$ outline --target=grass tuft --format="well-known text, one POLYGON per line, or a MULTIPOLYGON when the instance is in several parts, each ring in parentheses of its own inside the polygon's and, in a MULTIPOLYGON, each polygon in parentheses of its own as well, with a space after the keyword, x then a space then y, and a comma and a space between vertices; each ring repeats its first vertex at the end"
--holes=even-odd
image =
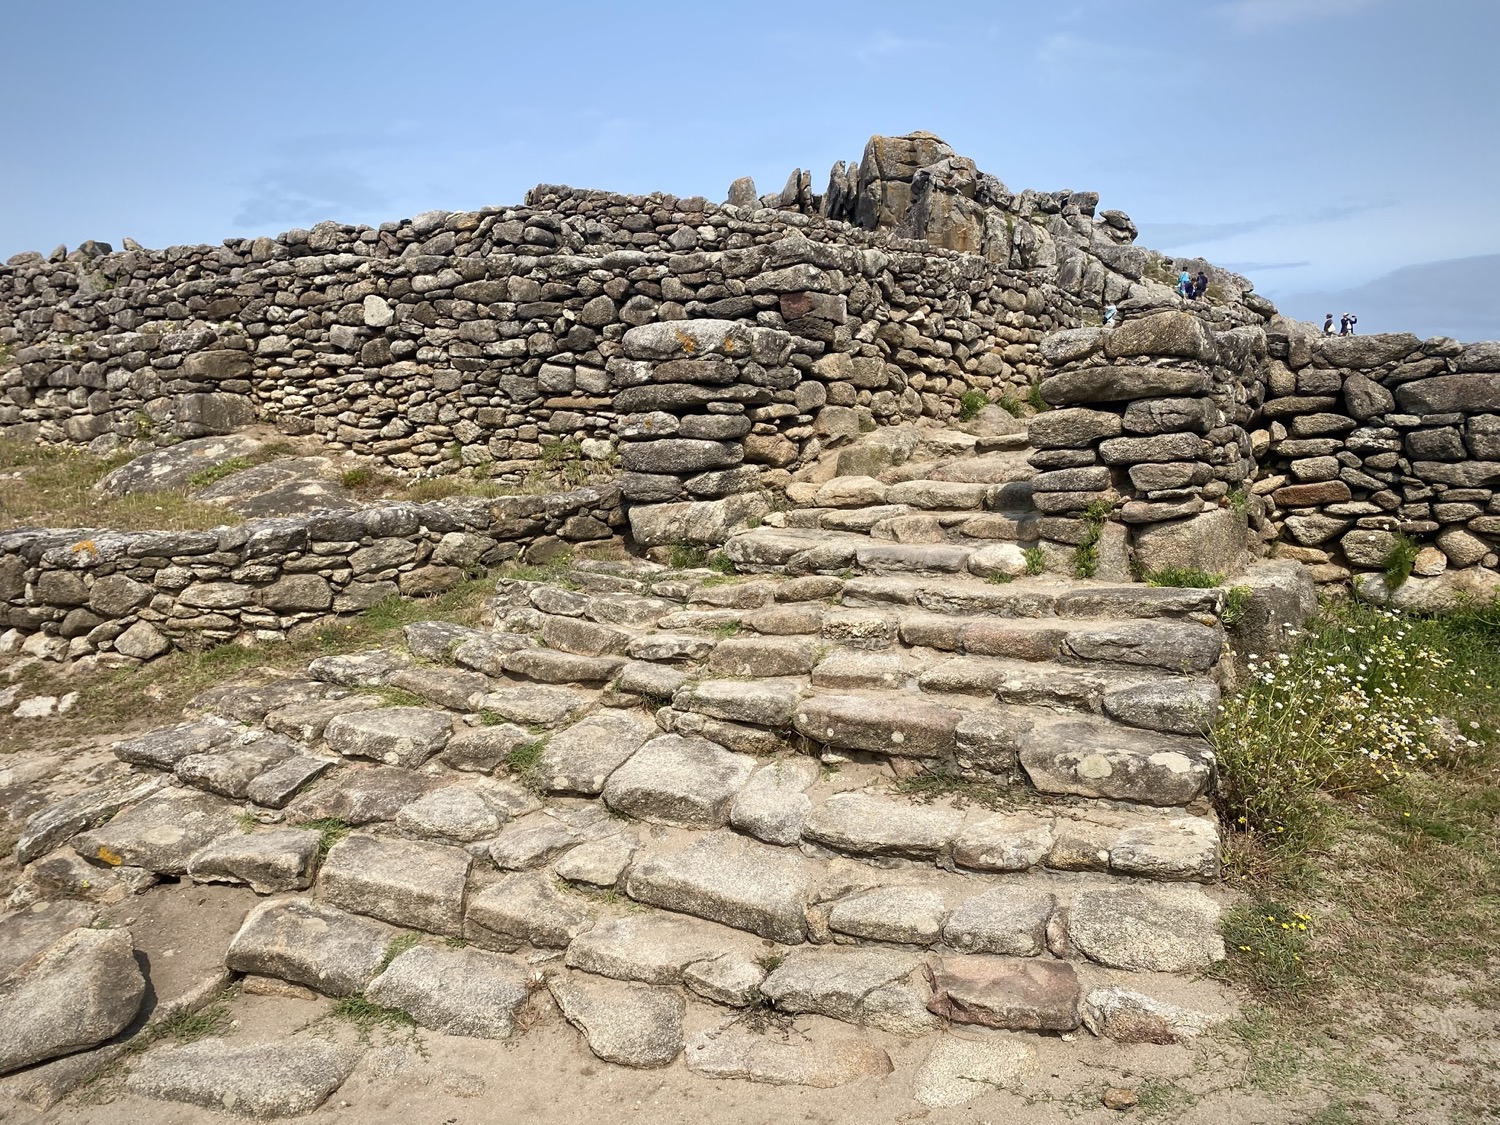
POLYGON ((1416 559, 1421 549, 1420 544, 1404 534, 1398 534, 1395 543, 1382 561, 1386 589, 1393 591, 1400 588, 1411 577, 1416 559))
POLYGON ((977 418, 984 408, 989 404, 985 392, 977 389, 971 389, 963 392, 959 397, 959 406, 958 417, 961 422, 966 422, 977 418))
POLYGON ((1041 575, 1046 571, 1047 567, 1046 553, 1042 547, 1034 546, 1023 550, 1027 574, 1033 576, 1041 575))

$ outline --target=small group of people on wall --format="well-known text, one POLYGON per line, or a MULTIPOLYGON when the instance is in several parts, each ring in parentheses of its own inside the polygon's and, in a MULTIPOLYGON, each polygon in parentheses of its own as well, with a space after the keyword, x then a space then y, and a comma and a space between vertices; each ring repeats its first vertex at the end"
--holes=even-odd
MULTIPOLYGON (((1347 312, 1341 315, 1337 334, 1341 336, 1351 336, 1355 334, 1355 326, 1358 320, 1356 315, 1347 312)), ((1334 320, 1333 313, 1326 313, 1322 331, 1325 336, 1334 334, 1333 324, 1334 320)))
POLYGON ((1189 274, 1186 262, 1181 266, 1178 280, 1177 289, 1178 295, 1186 299, 1195 300, 1202 299, 1209 285, 1209 280, 1205 272, 1201 268, 1195 277, 1189 274))

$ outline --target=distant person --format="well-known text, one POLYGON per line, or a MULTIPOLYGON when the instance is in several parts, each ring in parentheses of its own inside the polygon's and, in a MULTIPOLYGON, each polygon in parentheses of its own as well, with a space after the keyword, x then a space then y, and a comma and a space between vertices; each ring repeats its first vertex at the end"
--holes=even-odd
POLYGON ((1178 281, 1178 291, 1179 295, 1185 298, 1191 298, 1192 294, 1192 279, 1185 264, 1183 264, 1180 270, 1178 281))
POLYGON ((1348 336, 1353 334, 1351 315, 1347 312, 1341 316, 1339 334, 1341 336, 1348 336))
POLYGON ((1114 327, 1117 315, 1117 309, 1115 305, 1111 303, 1106 305, 1103 311, 1103 327, 1110 328, 1114 327))
POLYGON ((1206 274, 1201 269, 1194 280, 1194 287, 1193 298, 1196 300, 1201 300, 1205 294, 1209 283, 1206 274))
POLYGON ((1330 312, 1325 315, 1325 320, 1323 326, 1323 335, 1333 335, 1333 314, 1330 312))
POLYGON ((1352 314, 1348 314, 1348 321, 1349 329, 1348 334, 1351 336, 1355 335, 1355 326, 1358 321, 1357 315, 1350 313, 1352 314))

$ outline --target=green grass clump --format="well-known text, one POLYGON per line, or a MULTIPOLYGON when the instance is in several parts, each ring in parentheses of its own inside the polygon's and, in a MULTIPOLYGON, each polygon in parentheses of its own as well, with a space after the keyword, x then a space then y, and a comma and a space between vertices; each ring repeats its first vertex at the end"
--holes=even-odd
POLYGON ((1032 383, 1027 394, 1027 402, 1035 412, 1040 413, 1052 409, 1042 396, 1039 383, 1032 383))
POLYGON ((732 638, 738 635, 742 628, 742 623, 738 620, 732 620, 720 626, 714 630, 714 634, 719 640, 732 638))
POLYGON ((1224 580, 1223 574, 1205 572, 1199 569, 1186 567, 1166 567, 1145 574, 1144 579, 1148 585, 1156 587, 1189 588, 1210 588, 1220 586, 1224 580))
POLYGON ((707 563, 709 555, 708 548, 695 544, 682 543, 672 545, 669 549, 669 564, 675 569, 695 569, 704 567, 707 563))
POLYGON ((305 823, 303 827, 320 833, 318 849, 318 859, 321 863, 333 846, 349 834, 351 827, 339 817, 317 818, 305 823))
POLYGON ((352 1025, 361 1044, 370 1044, 375 1031, 383 1031, 388 1039, 394 1038, 401 1033, 415 1033, 416 1021, 409 1013, 397 1008, 388 1008, 371 1001, 361 992, 336 1000, 328 1013, 328 1018, 352 1025))
POLYGON ((422 939, 419 934, 412 932, 406 932, 392 939, 387 945, 376 973, 384 972, 399 956, 420 944, 422 939))
POLYGON ((253 467, 256 462, 244 457, 235 457, 190 475, 188 479, 189 485, 194 488, 203 488, 244 469, 253 467))
POLYGON ((1034 546, 1023 550, 1027 574, 1033 576, 1039 575, 1045 572, 1047 567, 1046 555, 1044 549, 1039 546, 1034 546))
POLYGON ((1404 534, 1398 534, 1395 543, 1383 559, 1384 583, 1388 590, 1393 591, 1400 588, 1411 577, 1416 559, 1421 549, 1420 544, 1404 534))
POLYGON ((540 766, 548 739, 544 736, 519 744, 509 751, 504 760, 507 770, 526 786, 533 789, 539 788, 541 781, 540 766))
POLYGON ((737 565, 722 551, 715 551, 708 555, 705 561, 708 568, 723 576, 734 576, 738 574, 737 565))
POLYGON ((960 394, 958 416, 960 421, 965 422, 972 420, 978 416, 988 403, 986 393, 977 389, 969 389, 960 394))
POLYGON ((1254 899, 1235 906, 1222 919, 1222 929, 1229 958, 1217 966, 1216 975, 1246 986, 1259 995, 1274 995, 1284 999, 1304 994, 1314 985, 1313 962, 1310 956, 1312 915, 1295 912, 1275 902, 1254 899))
POLYGON ((1014 581, 1014 576, 1006 573, 998 572, 988 576, 986 580, 988 584, 994 584, 999 585, 1008 584, 1014 581))

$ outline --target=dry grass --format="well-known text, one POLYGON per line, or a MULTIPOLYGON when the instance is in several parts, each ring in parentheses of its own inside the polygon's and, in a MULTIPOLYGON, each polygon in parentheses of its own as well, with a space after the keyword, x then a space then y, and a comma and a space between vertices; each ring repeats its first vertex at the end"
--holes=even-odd
POLYGON ((143 666, 86 673, 65 673, 60 665, 40 662, 25 665, 17 676, 25 685, 22 695, 79 693, 78 701, 68 713, 36 722, 0 724, 0 756, 34 746, 42 721, 49 738, 61 745, 91 737, 114 734, 150 723, 163 726, 179 713, 190 698, 209 687, 234 679, 262 679, 301 669, 318 656, 357 651, 400 641, 399 630, 414 621, 441 620, 470 625, 477 622, 484 599, 493 592, 493 578, 476 578, 432 599, 387 598, 357 615, 328 622, 283 642, 246 646, 229 643, 200 652, 177 651, 143 666))
POLYGON ((101 498, 92 493, 92 486, 107 473, 130 459, 127 454, 99 457, 71 447, 41 446, 0 438, 0 530, 22 527, 79 527, 129 530, 150 529, 173 530, 202 529, 242 522, 238 516, 221 507, 192 500, 186 489, 137 494, 116 498, 101 498))

